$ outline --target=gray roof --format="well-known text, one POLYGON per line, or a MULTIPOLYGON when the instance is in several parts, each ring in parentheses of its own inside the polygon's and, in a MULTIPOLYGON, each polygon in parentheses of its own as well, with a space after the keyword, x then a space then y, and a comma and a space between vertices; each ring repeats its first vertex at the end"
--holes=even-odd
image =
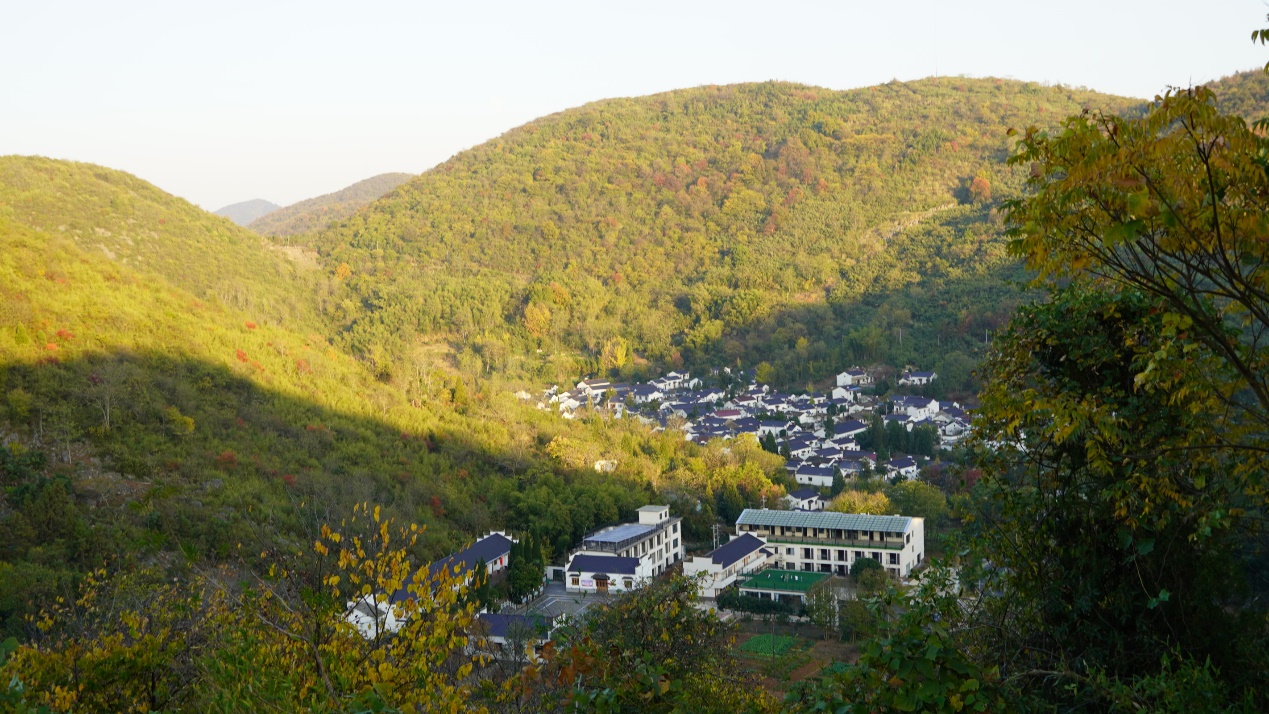
POLYGON ((594 555, 580 554, 573 557, 567 568, 567 572, 572 573, 584 573, 582 572, 628 575, 635 575, 639 560, 636 558, 605 555, 594 555))
POLYGON ((745 509, 737 521, 737 525, 800 527, 889 532, 907 532, 911 523, 911 518, 904 516, 884 516, 860 514, 848 514, 829 511, 808 512, 768 509, 745 509))
POLYGON ((744 534, 734 538, 710 553, 711 560, 720 566, 725 568, 739 561, 750 554, 761 549, 765 544, 762 540, 750 534, 744 534))
POLYGON ((655 525, 632 523, 627 523, 593 533, 587 536, 584 541, 611 543, 618 543, 630 538, 634 538, 651 532, 657 529, 655 525))

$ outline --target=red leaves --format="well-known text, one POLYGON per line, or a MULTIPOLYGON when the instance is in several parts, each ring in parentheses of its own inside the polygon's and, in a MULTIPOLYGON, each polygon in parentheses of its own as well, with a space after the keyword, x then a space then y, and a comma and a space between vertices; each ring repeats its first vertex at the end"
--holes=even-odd
POLYGON ((64 340, 70 340, 75 338, 75 334, 65 329, 61 329, 56 332, 57 338, 64 340))
POLYGON ((235 453, 231 450, 225 450, 214 458, 214 462, 217 467, 227 470, 235 469, 238 464, 238 459, 235 453))
POLYGON ((251 330, 257 330, 257 324, 251 321, 247 321, 245 324, 246 329, 251 330))
POLYGON ((246 352, 241 349, 237 349, 235 354, 238 361, 245 363, 248 362, 248 356, 246 352))

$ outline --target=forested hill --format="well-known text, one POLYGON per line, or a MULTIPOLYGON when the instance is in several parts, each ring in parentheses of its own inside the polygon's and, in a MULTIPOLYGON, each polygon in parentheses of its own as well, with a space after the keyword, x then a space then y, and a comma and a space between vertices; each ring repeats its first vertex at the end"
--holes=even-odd
POLYGON ((0 219, 65 239, 86 252, 100 254, 122 266, 158 278, 197 297, 249 312, 262 324, 297 323, 311 326, 318 321, 316 306, 320 279, 314 258, 294 249, 286 253, 251 231, 209 213, 130 174, 94 165, 34 157, 0 156, 0 219))
POLYGON ((344 316, 348 339, 357 350, 400 349, 392 344, 402 333, 440 331, 514 347, 563 346, 597 358, 621 338, 640 354, 663 363, 772 359, 785 382, 822 377, 845 361, 905 358, 913 347, 939 344, 944 352, 968 351, 1011 312, 1018 291, 1003 284, 1014 264, 1005 257, 993 205, 1017 191, 1023 176, 1003 166, 1011 147, 1007 128, 1051 123, 1089 106, 1124 111, 1140 102, 1079 90, 995 79, 938 78, 841 92, 782 82, 703 87, 638 98, 605 100, 543 118, 452 158, 342 223, 309 239, 332 267, 346 262, 361 307, 344 316))
POLYGON ((250 222, 249 227, 264 235, 277 236, 293 235, 323 228, 330 222, 346 219, 356 211, 382 196, 415 175, 405 173, 385 173, 358 182, 336 192, 304 200, 273 211, 250 222))
POLYGON ((0 638, 21 632, 36 603, 47 603, 84 572, 107 562, 120 567, 153 560, 208 564, 306 537, 313 518, 342 517, 358 502, 374 501, 394 518, 429 526, 414 555, 423 563, 450 552, 478 533, 497 527, 537 533, 553 552, 562 552, 591 528, 629 518, 658 491, 711 500, 725 484, 756 504, 783 474, 780 459, 758 448, 697 447, 674 433, 654 435, 633 423, 565 422, 486 383, 456 378, 442 347, 418 344, 408 379, 383 380, 331 342, 317 313, 323 283, 261 238, 121 172, 61 161, 7 158, 0 161, 0 466, 0 638), (245 301, 219 299, 221 281, 231 281, 245 301), (602 458, 619 462, 616 472, 597 474, 592 464, 602 458))
POLYGON ((1221 110, 1228 113, 1240 115, 1249 121, 1256 121, 1269 117, 1269 75, 1261 68, 1238 73, 1210 82, 1206 85, 1216 93, 1221 110))

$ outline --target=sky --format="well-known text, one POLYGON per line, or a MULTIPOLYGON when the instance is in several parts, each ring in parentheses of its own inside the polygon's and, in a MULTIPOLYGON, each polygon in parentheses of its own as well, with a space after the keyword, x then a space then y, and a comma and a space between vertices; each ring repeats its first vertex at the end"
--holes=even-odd
POLYGON ((1066 0, 1061 3, 986 0, 801 2, 794 0, 587 2, 275 1, 13 0, 0 4, 0 152, 87 161, 127 171, 210 210, 257 197, 285 205, 391 170, 419 174, 455 154, 546 114, 605 98, 644 95, 686 87, 777 79, 839 89, 938 75, 992 76, 1082 87, 1149 99, 1170 86, 1187 86, 1266 64, 1269 49, 1250 42, 1251 31, 1268 25, 1266 0, 1066 0))

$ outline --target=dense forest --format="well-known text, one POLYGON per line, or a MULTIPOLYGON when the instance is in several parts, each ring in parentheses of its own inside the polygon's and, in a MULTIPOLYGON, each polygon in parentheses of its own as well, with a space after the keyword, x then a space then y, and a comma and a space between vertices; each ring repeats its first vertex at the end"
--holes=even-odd
POLYGON ((1269 574, 1263 542, 1266 414, 1264 138, 1246 126, 1269 103, 1269 79, 1253 72, 1149 104, 1079 90, 992 79, 941 78, 840 92, 781 83, 712 87, 600 102, 541 119, 457 156, 335 224, 278 241, 205 212, 130 175, 96 166, 32 157, 0 157, 0 641, 5 670, 0 707, 90 711, 301 709, 316 711, 500 711, 1263 710, 1268 664, 1262 600, 1269 574), (923 475, 925 491, 870 482, 838 495, 838 509, 867 498, 906 510, 929 495, 963 527, 946 536, 946 561, 910 593, 884 587, 853 609, 860 658, 774 700, 735 664, 720 621, 691 607, 691 587, 675 579, 596 611, 538 665, 468 678, 475 663, 463 647, 475 605, 461 587, 421 588, 409 647, 351 637, 336 622, 363 577, 392 592, 412 571, 495 527, 522 533, 550 560, 593 528, 627 519, 645 502, 669 502, 693 544, 707 544, 712 525, 791 487, 781 460, 750 439, 696 446, 678 435, 596 415, 566 422, 511 393, 602 371, 632 377, 671 366, 739 364, 789 386, 815 385, 849 364, 920 364, 946 375, 937 389, 960 396, 982 389, 981 440, 923 475))
POLYGON ((1136 102, 1079 90, 1003 80, 942 78, 838 92, 785 83, 706 87, 638 98, 602 101, 540 119, 457 156, 337 226, 300 241, 316 250, 329 270, 346 265, 351 299, 335 317, 350 350, 374 361, 395 362, 411 333, 442 333, 469 347, 484 367, 503 372, 510 362, 528 376, 550 379, 627 365, 599 364, 605 344, 623 339, 637 356, 662 366, 772 363, 778 382, 797 387, 825 378, 843 363, 932 359, 953 385, 963 387, 986 332, 1002 326, 1022 297, 1014 282, 1023 277, 1005 253, 996 205, 1016 194, 1026 173, 1005 166, 1008 127, 1052 122, 1088 107, 1130 112, 1136 102), (550 358, 561 351, 580 356, 580 364, 561 364, 550 358))
POLYGON ((783 478, 779 460, 753 444, 749 451, 699 447, 628 424, 561 422, 483 381, 466 381, 449 367, 444 352, 420 343, 417 382, 408 393, 383 381, 327 340, 316 311, 336 279, 322 274, 295 248, 288 252, 125 174, 83 164, 7 157, 0 281, 0 357, 7 460, 1 469, 10 510, 0 520, 0 546, 9 576, 0 579, 0 615, 8 632, 19 633, 37 593, 51 593, 71 576, 108 560, 141 561, 157 553, 180 553, 183 563, 232 557, 247 531, 271 541, 299 528, 296 503, 316 500, 335 515, 366 499, 382 504, 394 517, 429 526, 416 554, 429 560, 496 526, 534 531, 557 553, 597 525, 616 522, 660 492, 680 495, 692 505, 728 483, 753 503, 783 478), (591 466, 598 459, 618 460, 618 470, 601 478, 591 466), (73 190, 79 201, 57 200, 73 190))
POLYGON ((338 191, 298 202, 272 211, 248 223, 248 227, 264 235, 273 236, 286 236, 309 232, 325 227, 329 223, 346 219, 354 213, 414 176, 403 173, 385 173, 358 182, 338 191))

